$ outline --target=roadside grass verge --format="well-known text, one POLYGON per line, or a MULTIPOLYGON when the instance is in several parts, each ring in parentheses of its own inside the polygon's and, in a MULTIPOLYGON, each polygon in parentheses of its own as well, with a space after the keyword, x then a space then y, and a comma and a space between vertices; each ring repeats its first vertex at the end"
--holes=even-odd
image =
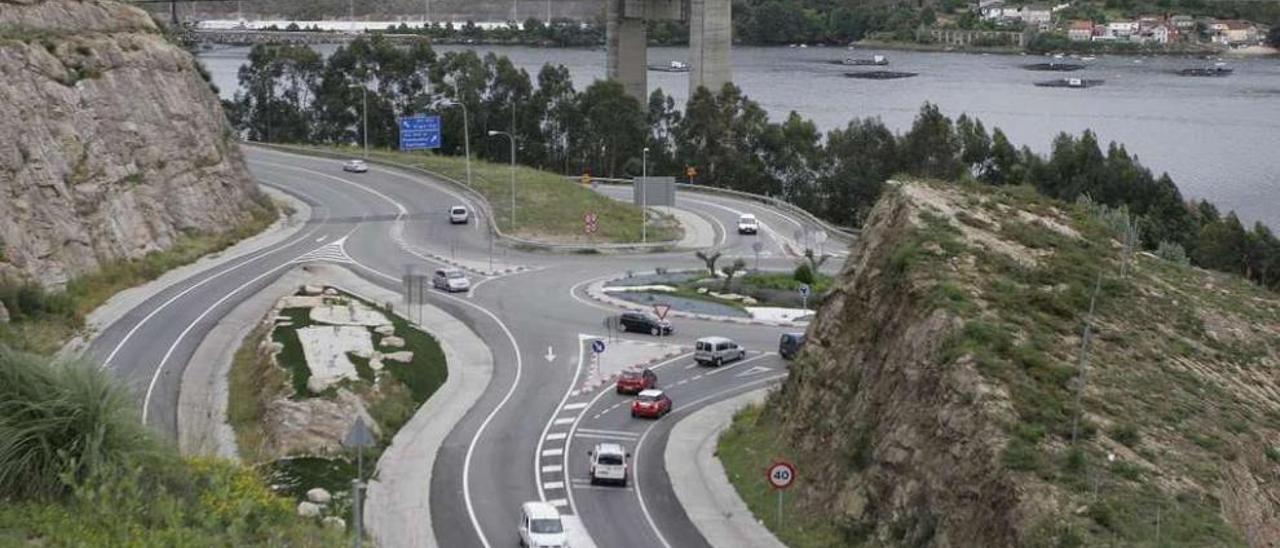
POLYGON ((138 420, 135 399, 129 389, 112 381, 104 370, 85 364, 50 363, 48 358, 15 352, 0 344, 0 501, 0 546, 334 546, 343 542, 343 532, 320 527, 314 520, 296 518, 290 500, 274 495, 252 470, 218 459, 185 459, 138 420))
POLYGON ((232 367, 228 375, 228 422, 235 433, 239 455, 247 462, 260 462, 264 458, 262 453, 266 443, 266 435, 262 429, 267 411, 267 403, 278 397, 286 384, 288 375, 282 368, 274 366, 258 349, 268 340, 270 330, 263 325, 253 331, 234 355, 232 367))
POLYGON ((804 482, 815 481, 799 473, 790 493, 783 493, 783 519, 780 527, 777 518, 777 494, 767 483, 764 470, 776 460, 788 460, 795 463, 793 454, 787 448, 779 446, 783 439, 783 433, 762 410, 762 406, 756 405, 741 410, 734 418, 731 426, 722 433, 718 442, 716 455, 720 460, 731 483, 757 520, 766 526, 784 544, 793 548, 819 548, 847 545, 841 531, 829 521, 798 506, 792 494, 796 490, 804 489, 804 482))
MULTIPOLYGON (((604 196, 556 173, 520 166, 515 167, 516 218, 513 230, 511 211, 511 170, 509 165, 472 159, 472 184, 488 201, 496 222, 503 232, 535 241, 584 243, 588 242, 613 243, 633 243, 642 241, 640 208, 604 196), (589 236, 584 233, 584 216, 592 212, 598 217, 598 231, 589 236)), ((441 174, 459 181, 466 182, 466 163, 464 158, 384 150, 372 150, 369 157, 410 165, 441 174)), ((646 236, 649 242, 678 241, 683 231, 674 218, 650 211, 646 236)), ((344 147, 308 147, 333 153, 358 156, 360 152, 344 147)), ((438 204, 442 210, 450 204, 438 204)))
POLYGON ((191 232, 180 235, 169 249, 151 253, 139 259, 105 262, 97 271, 70 280, 63 291, 46 291, 34 283, 8 279, 0 280, 0 299, 11 314, 11 324, 0 324, 0 342, 20 351, 46 355, 53 354, 83 327, 85 316, 120 291, 154 280, 168 271, 194 262, 203 256, 223 250, 245 238, 259 233, 278 218, 276 207, 264 198, 250 209, 251 219, 243 225, 221 233, 207 233, 191 232))

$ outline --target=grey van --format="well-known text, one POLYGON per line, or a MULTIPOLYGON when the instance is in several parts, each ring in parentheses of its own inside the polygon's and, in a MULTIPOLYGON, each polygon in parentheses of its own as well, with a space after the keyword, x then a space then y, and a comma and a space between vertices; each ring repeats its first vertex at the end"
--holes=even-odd
POLYGON ((745 358, 745 350, 735 342, 723 337, 706 337, 696 340, 694 358, 695 362, 703 365, 708 364, 718 366, 724 363, 745 358))

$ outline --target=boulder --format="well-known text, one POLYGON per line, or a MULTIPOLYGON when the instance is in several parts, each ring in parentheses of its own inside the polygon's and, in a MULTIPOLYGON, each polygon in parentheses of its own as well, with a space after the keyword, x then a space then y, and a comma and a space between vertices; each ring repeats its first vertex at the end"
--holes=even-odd
POLYGON ((371 369, 375 371, 381 371, 385 366, 384 362, 380 359, 371 359, 368 364, 371 369))
POLYGON ((318 517, 321 513, 321 506, 312 502, 306 501, 298 503, 297 510, 297 514, 301 517, 318 517))
POLYGON ((338 295, 338 291, 336 289, 332 288, 325 288, 322 293, 326 296, 336 296, 338 295))
POLYGON ((318 504, 329 504, 332 500, 332 496, 330 492, 323 488, 317 487, 307 491, 306 496, 309 501, 318 504))
POLYGON ((399 351, 386 354, 383 359, 402 363, 411 363, 414 355, 412 351, 399 351))
POLYGON ((0 324, 6 324, 10 322, 10 316, 8 311, 3 302, 0 302, 0 324))
POLYGON ((405 342, 403 338, 394 336, 385 336, 380 341, 380 345, 384 347, 397 348, 402 348, 405 346, 405 342))
POLYGON ((346 529, 346 523, 344 519, 336 516, 329 516, 321 519, 321 524, 326 527, 337 529, 346 529))
POLYGON ((375 333, 385 336, 389 336, 394 335, 395 329, 393 324, 387 324, 378 326, 374 329, 375 333))
POLYGON ((321 286, 313 285, 304 285, 301 291, 303 295, 310 296, 314 296, 321 295, 324 290, 321 286))

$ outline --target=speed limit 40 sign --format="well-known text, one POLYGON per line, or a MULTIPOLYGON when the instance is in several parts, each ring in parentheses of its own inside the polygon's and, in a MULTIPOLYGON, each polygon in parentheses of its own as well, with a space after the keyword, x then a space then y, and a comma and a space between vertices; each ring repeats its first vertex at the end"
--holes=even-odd
POLYGON ((767 469, 767 479, 772 488, 779 489, 787 489, 793 484, 796 476, 796 469, 791 463, 783 461, 772 463, 767 469))

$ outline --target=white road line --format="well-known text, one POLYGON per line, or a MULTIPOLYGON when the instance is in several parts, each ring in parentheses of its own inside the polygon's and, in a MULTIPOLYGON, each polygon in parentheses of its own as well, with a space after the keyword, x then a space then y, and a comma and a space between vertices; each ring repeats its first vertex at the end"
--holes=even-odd
POLYGON ((543 457, 558 456, 562 455, 565 451, 561 448, 557 448, 555 449, 549 449, 543 450, 541 454, 543 457))
POLYGON ((546 440, 550 441, 554 441, 563 440, 567 438, 568 434, 566 433, 551 433, 546 436, 546 440))
POLYGON ((540 471, 543 473, 557 473, 562 472, 564 466, 560 465, 546 465, 541 467, 540 471))
MULTIPOLYGON (((561 400, 557 403, 556 410, 545 425, 537 443, 534 459, 535 472, 540 463, 540 453, 547 438, 555 417, 559 413, 570 397, 582 374, 584 364, 582 346, 585 340, 585 335, 578 334, 578 357, 575 372, 570 381, 561 400)), ((540 476, 535 473, 535 485, 538 491, 539 499, 545 501, 547 500, 540 476)), ((573 514, 572 497, 570 492, 569 508, 573 514)), ((569 449, 567 441, 565 450, 569 449)))
POLYGON ((766 352, 755 356, 741 360, 740 360, 729 366, 723 366, 705 374, 707 377, 726 372, 745 364, 776 354, 772 352, 766 352))
POLYGON ((568 501, 564 499, 553 499, 546 501, 555 506, 559 507, 563 507, 569 505, 568 501))
POLYGON ((587 402, 579 402, 577 403, 568 404, 563 407, 563 410, 568 411, 576 410, 584 408, 588 405, 587 402))
MULTIPOLYGON (((641 454, 641 449, 649 434, 658 423, 654 422, 645 429, 634 449, 632 463, 634 491, 640 504, 644 517, 661 543, 666 548, 671 548, 671 544, 664 537, 654 521, 643 496, 641 485, 639 458, 641 454)), ((778 380, 785 378, 787 374, 782 374, 738 385, 732 388, 697 399, 682 405, 681 410, 694 406, 702 402, 719 397, 730 392, 738 391, 746 387, 778 380)))
POLYGON ((640 435, 638 433, 626 431, 608 430, 581 428, 576 428, 575 432, 603 435, 625 436, 636 437, 640 435))
POLYGON ((704 377, 703 373, 698 375, 693 376, 695 377, 690 378, 695 381, 700 379, 704 377))
POLYGON ((561 418, 553 420, 553 424, 558 426, 562 425, 574 423, 575 417, 567 417, 565 418, 561 418))
POLYGON ((592 439, 609 440, 636 441, 636 435, 622 436, 610 434, 599 434, 575 433, 573 438, 581 438, 592 439))
POLYGON ((547 482, 543 485, 545 489, 564 489, 564 482, 557 481, 555 482, 547 482))

